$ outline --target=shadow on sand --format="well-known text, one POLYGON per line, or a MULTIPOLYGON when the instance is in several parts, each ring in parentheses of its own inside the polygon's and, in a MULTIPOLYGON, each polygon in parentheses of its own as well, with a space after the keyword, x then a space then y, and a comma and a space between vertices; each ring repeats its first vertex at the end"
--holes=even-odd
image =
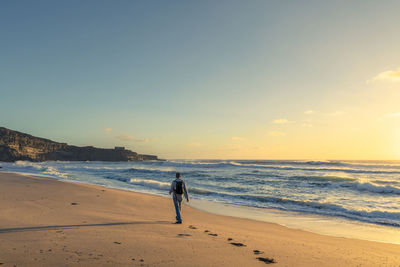
POLYGON ((79 228, 84 227, 114 226, 125 225, 131 225, 152 224, 171 224, 171 222, 165 221, 136 221, 132 222, 116 222, 112 223, 90 224, 83 224, 67 225, 63 225, 41 226, 32 227, 10 228, 0 228, 0 234, 5 233, 17 232, 34 231, 56 230, 63 229, 79 228))

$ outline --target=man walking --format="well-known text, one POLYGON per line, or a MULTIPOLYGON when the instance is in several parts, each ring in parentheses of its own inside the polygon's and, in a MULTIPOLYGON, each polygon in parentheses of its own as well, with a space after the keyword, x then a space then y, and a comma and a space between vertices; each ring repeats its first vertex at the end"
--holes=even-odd
POLYGON ((186 199, 188 203, 189 202, 189 198, 188 193, 185 182, 179 177, 181 177, 180 173, 176 173, 176 180, 172 181, 170 189, 169 194, 173 193, 173 202, 175 207, 176 215, 176 224, 181 224, 182 222, 181 213, 181 209, 182 195, 183 193, 186 199))

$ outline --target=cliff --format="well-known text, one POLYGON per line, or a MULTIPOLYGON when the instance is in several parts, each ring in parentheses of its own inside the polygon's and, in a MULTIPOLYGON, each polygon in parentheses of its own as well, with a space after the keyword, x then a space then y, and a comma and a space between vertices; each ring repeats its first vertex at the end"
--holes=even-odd
POLYGON ((7 128, 0 127, 0 161, 11 162, 19 160, 38 161, 58 160, 67 161, 133 161, 158 160, 157 156, 151 155, 142 155, 126 149, 122 147, 116 147, 112 149, 97 148, 92 146, 84 147, 72 146, 65 143, 59 143, 54 141, 7 129, 7 128))

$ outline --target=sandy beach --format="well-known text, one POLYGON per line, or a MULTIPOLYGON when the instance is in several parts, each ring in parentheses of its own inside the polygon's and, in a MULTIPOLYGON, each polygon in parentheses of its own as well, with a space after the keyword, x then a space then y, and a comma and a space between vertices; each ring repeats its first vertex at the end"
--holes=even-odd
POLYGON ((0 265, 5 266, 188 266, 263 266, 268 258, 275 262, 272 266, 398 266, 400 262, 399 245, 320 235, 300 230, 291 229, 275 224, 211 214, 187 206, 183 207, 183 225, 173 225, 175 215, 171 200, 163 197, 82 184, 63 182, 54 179, 38 178, 0 172, 0 265))

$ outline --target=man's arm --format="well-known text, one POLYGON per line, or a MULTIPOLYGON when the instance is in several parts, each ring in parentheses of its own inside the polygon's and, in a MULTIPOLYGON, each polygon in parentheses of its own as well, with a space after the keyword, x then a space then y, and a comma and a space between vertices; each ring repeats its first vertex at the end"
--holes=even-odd
POLYGON ((174 180, 171 184, 169 192, 170 195, 174 190, 174 182, 175 182, 174 180))
POLYGON ((183 182, 184 195, 188 203, 189 201, 189 196, 188 191, 186 185, 186 184, 187 183, 183 182))

